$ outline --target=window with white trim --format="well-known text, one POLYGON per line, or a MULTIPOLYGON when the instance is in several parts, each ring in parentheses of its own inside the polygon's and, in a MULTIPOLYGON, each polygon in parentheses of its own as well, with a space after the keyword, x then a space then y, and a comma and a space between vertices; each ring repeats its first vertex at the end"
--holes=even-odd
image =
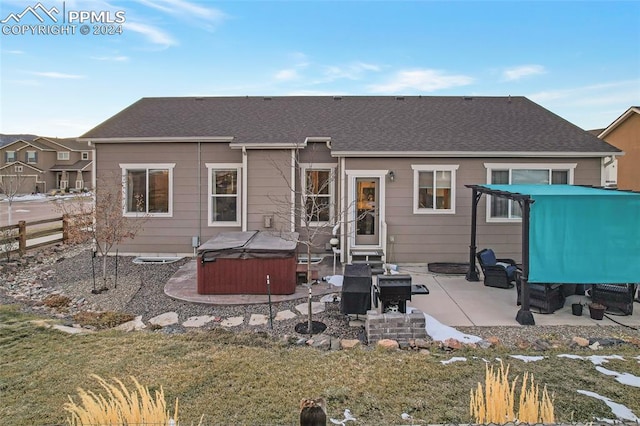
POLYGON ((84 160, 89 160, 89 152, 81 152, 81 159, 84 160))
POLYGON ((26 151, 25 158, 27 163, 32 164, 37 163, 37 152, 35 151, 26 151))
POLYGON ((15 162, 16 160, 16 152, 14 151, 6 151, 5 154, 5 162, 8 163, 15 162))
MULTIPOLYGON (((528 185, 535 184, 547 185, 552 184, 572 184, 574 171, 576 164, 485 164, 487 171, 487 180, 489 184, 524 184, 528 185)), ((488 209, 487 216, 489 221, 520 220, 522 215, 521 209, 518 203, 504 198, 494 197, 488 196, 488 209)))
POLYGON ((335 193, 334 189, 335 175, 335 164, 301 164, 302 178, 301 184, 304 189, 303 201, 305 218, 301 218, 301 226, 308 225, 317 226, 329 223, 333 220, 333 207, 335 204, 335 193))
POLYGON ((455 204, 456 172, 459 167, 458 165, 411 165, 414 171, 413 196, 413 214, 455 214, 455 204))
POLYGON ((125 216, 135 217, 140 214, 146 214, 153 217, 172 217, 173 181, 173 170, 176 164, 119 164, 122 170, 123 180, 123 208, 125 216))
POLYGON ((67 151, 61 151, 57 152, 57 160, 62 160, 62 161, 71 159, 70 158, 70 153, 67 151))
POLYGON ((209 187, 208 218, 208 226, 241 226, 241 193, 240 188, 241 164, 215 164, 207 163, 209 187))

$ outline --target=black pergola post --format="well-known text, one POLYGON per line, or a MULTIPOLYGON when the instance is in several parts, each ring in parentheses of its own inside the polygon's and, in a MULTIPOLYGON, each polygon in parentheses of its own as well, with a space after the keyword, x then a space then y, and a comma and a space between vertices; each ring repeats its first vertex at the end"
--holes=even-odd
POLYGON ((530 215, 530 206, 534 201, 530 196, 516 193, 491 189, 480 185, 464 185, 472 190, 472 197, 471 238, 469 258, 470 266, 465 278, 469 281, 479 281, 478 273, 475 268, 477 221, 477 206, 482 195, 485 194, 509 199, 519 203, 523 212, 522 223, 522 273, 517 284, 521 286, 521 307, 516 316, 516 321, 522 325, 535 325, 535 321, 530 310, 530 293, 528 284, 529 262, 529 237, 530 215))
POLYGON ((482 195, 482 194, 478 192, 476 188, 472 188, 472 200, 471 223, 471 240, 469 248, 469 269, 466 275, 466 281, 479 281, 479 278, 477 270, 475 266, 475 260, 477 247, 476 244, 477 220, 477 206, 482 195))
POLYGON ((521 286, 521 292, 522 298, 521 303, 521 307, 516 316, 516 321, 522 325, 535 325, 535 321, 530 310, 530 293, 528 284, 529 262, 529 239, 530 217, 530 199, 526 198, 518 201, 521 207, 523 213, 522 222, 522 254, 523 270, 520 279, 516 284, 521 286))

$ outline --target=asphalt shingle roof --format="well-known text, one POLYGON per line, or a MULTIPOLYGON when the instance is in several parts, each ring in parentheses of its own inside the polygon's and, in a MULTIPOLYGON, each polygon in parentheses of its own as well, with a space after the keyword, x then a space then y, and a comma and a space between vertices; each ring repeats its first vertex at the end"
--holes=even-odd
POLYGON ((345 96, 341 97, 319 96, 301 96, 297 97, 267 97, 143 98, 83 135, 81 139, 126 138, 215 137, 234 136, 234 143, 301 143, 308 137, 331 137, 333 152, 392 152, 397 151, 422 152, 619 152, 619 150, 524 97, 499 97, 345 96))

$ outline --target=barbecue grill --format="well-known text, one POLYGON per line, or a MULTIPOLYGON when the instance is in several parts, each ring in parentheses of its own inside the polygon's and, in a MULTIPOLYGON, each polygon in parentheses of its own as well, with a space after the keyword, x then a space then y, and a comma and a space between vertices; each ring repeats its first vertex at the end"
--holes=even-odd
POLYGON ((406 313, 406 302, 411 300, 412 292, 412 279, 410 275, 399 274, 395 275, 377 275, 377 281, 376 298, 380 301, 382 313, 391 312, 397 312, 406 313))

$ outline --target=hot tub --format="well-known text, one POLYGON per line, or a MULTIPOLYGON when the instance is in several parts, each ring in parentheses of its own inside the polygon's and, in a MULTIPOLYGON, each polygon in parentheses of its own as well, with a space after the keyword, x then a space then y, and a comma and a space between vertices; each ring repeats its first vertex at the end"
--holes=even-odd
POLYGON ((231 232, 221 233, 198 247, 197 278, 197 290, 199 294, 267 294, 267 275, 269 276, 271 294, 278 295, 294 294, 296 286, 296 250, 298 233, 276 233, 251 231, 249 232, 231 232))

